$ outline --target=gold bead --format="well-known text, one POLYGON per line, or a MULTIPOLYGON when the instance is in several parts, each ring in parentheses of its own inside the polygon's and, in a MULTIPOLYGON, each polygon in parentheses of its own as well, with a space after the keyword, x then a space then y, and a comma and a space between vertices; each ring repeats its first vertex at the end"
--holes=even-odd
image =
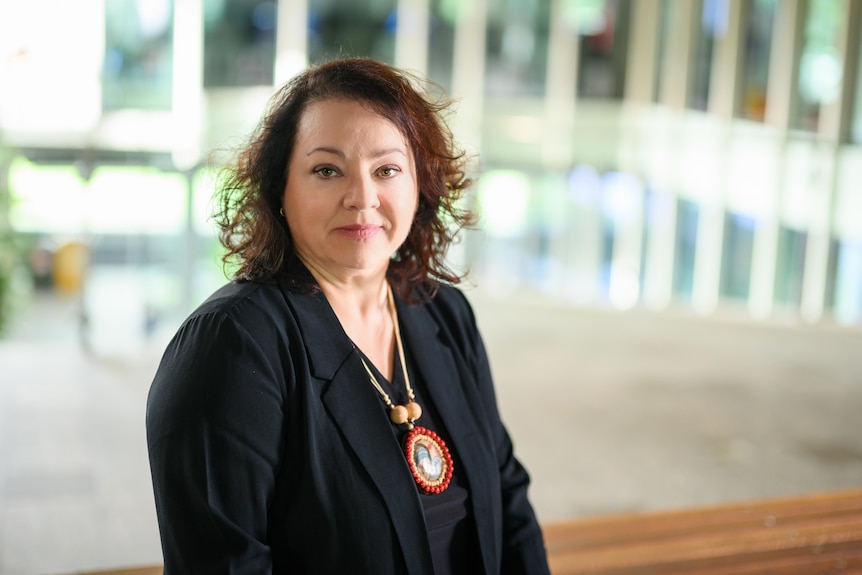
POLYGON ((420 405, 416 402, 412 401, 406 405, 406 410, 409 421, 414 421, 420 418, 422 414, 422 410, 420 405))
POLYGON ((399 425, 408 422, 408 411, 406 407, 402 405, 396 405, 391 409, 390 414, 390 420, 394 423, 399 425))

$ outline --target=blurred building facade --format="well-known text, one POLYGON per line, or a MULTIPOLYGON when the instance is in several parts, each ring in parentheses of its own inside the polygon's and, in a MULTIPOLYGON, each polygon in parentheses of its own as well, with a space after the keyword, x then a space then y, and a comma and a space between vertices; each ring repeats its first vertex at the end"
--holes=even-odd
POLYGON ((470 266, 476 283, 493 290, 528 289, 569 299, 575 304, 662 309, 675 306, 706 314, 731 307, 759 320, 778 316, 862 326, 862 0, 371 0, 90 0, 25 3, 0 0, 0 230, 10 230, 29 241, 30 271, 39 280, 36 254, 56 254, 71 241, 89 246, 82 300, 96 316, 122 281, 125 307, 138 309, 134 323, 150 327, 157 317, 181 316, 224 280, 217 243, 207 217, 214 169, 254 126, 273 90, 304 66, 344 54, 373 57, 426 75, 458 100, 451 124, 465 148, 480 158, 478 183, 473 197, 483 222, 452 254, 456 265, 470 266))

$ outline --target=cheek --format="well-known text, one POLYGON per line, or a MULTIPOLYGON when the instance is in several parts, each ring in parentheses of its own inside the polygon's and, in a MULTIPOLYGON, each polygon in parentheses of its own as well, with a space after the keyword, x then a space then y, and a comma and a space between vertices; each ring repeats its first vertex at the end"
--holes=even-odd
POLYGON ((308 227, 307 222, 311 219, 313 219, 312 210, 307 202, 300 202, 294 197, 287 195, 283 198, 284 211, 286 216, 285 219, 290 232, 294 237, 302 233, 302 231, 308 227))
POLYGON ((417 191, 411 205, 413 218, 418 221, 427 219, 427 213, 430 209, 427 200, 423 199, 421 192, 417 191))
POLYGON ((285 195, 283 198, 284 209, 290 221, 302 222, 311 218, 317 217, 324 211, 325 206, 318 195, 308 191, 300 192, 294 191, 285 195))
POLYGON ((418 202, 416 198, 406 198, 398 205, 398 210, 403 227, 408 228, 412 227, 413 223, 418 213, 418 202))
POLYGON ((406 206, 405 209, 410 211, 412 215, 416 215, 420 207, 421 199, 421 195, 418 187, 414 184, 407 194, 405 194, 405 202, 406 206))

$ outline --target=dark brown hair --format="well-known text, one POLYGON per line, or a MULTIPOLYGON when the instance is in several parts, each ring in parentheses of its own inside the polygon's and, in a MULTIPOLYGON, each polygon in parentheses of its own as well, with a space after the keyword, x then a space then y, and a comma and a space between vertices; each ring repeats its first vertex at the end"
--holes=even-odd
POLYGON ((341 58, 306 70, 287 83, 272 96, 262 119, 245 147, 223 173, 216 198, 218 202, 214 218, 220 230, 220 239, 227 251, 223 257, 225 265, 238 264, 236 278, 257 282, 279 277, 300 289, 314 289, 314 280, 289 273, 297 259, 286 221, 279 213, 300 117, 311 102, 338 99, 358 101, 397 126, 411 146, 417 170, 418 206, 409 235, 393 257, 388 274, 394 290, 410 302, 427 301, 436 293, 438 282, 459 283, 462 277, 445 265, 445 253, 459 230, 475 223, 474 214, 457 206, 457 202, 472 182, 466 173, 467 156, 456 147, 451 133, 440 114, 449 109, 451 100, 441 98, 434 100, 418 91, 418 86, 431 87, 430 83, 383 63, 363 58, 341 58))

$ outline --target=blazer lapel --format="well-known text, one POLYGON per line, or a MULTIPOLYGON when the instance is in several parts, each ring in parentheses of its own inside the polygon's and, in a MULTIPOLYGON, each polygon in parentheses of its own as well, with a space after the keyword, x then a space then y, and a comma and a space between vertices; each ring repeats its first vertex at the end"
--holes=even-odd
POLYGON ((426 383, 424 393, 436 406, 450 439, 450 448, 458 458, 470 488, 470 499, 478 533, 480 547, 486 572, 498 572, 497 558, 500 554, 495 536, 502 526, 491 487, 500 484, 495 475, 497 468, 495 453, 487 448, 489 444, 487 436, 476 422, 477 412, 482 408, 466 392, 467 386, 472 384, 473 375, 465 372, 465 366, 460 367, 448 343, 441 339, 438 325, 425 306, 409 306, 397 299, 402 332, 406 345, 426 383))
POLYGON ((386 418, 381 416, 381 399, 369 381, 358 352, 343 330, 334 312, 322 293, 312 294, 299 294, 284 290, 304 335, 306 351, 312 375, 320 380, 322 388, 321 398, 333 421, 375 484, 389 512, 403 552, 408 570, 411 574, 424 575, 431 573, 431 554, 425 522, 414 520, 424 513, 413 482, 404 481, 405 472, 409 478, 406 460, 386 418))

